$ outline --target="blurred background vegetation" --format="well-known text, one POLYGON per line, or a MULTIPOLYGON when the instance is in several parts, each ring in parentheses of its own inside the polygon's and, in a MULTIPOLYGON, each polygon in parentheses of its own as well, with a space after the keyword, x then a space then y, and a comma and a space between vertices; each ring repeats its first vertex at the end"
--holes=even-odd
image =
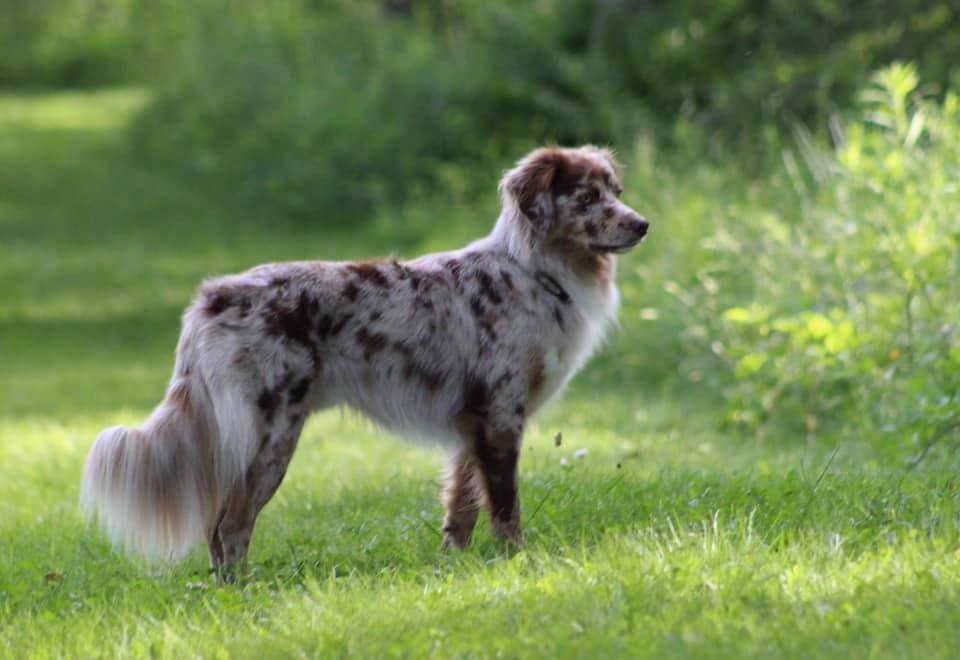
POLYGON ((713 2, 638 0, 193 0, 0 0, 0 85, 12 91, 130 85, 146 91, 123 138, 130 161, 258 215, 266 227, 315 232, 353 231, 357 242, 377 252, 456 243, 485 229, 494 217, 497 174, 527 149, 542 142, 612 144, 627 165, 628 200, 655 222, 651 239, 623 269, 624 333, 587 376, 588 382, 638 390, 692 391, 717 405, 719 419, 733 430, 814 438, 868 435, 895 452, 918 458, 960 429, 960 105, 960 7, 944 1, 728 0, 713 2))

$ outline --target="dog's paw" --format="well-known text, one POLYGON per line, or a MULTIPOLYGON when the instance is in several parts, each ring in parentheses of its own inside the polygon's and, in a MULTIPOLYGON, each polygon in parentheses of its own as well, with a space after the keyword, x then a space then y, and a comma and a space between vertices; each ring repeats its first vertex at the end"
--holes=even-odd
POLYGON ((496 520, 491 523, 491 528, 493 536, 499 541, 509 547, 522 548, 524 544, 524 536, 518 519, 505 521, 496 520))
POLYGON ((454 525, 447 524, 443 528, 443 534, 442 549, 453 549, 464 550, 470 543, 472 534, 471 531, 454 525))

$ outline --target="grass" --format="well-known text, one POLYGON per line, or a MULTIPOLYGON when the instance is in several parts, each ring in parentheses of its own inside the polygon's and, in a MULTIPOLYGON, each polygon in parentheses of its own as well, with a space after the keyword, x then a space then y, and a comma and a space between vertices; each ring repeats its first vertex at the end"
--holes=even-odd
MULTIPOLYGON (((457 555, 439 551, 438 452, 390 440, 350 414, 326 413, 311 419, 286 481, 261 518, 251 553, 251 578, 240 585, 215 586, 201 548, 179 567, 149 568, 117 555, 76 514, 77 487, 83 460, 96 431, 112 423, 138 423, 161 396, 170 371, 180 312, 200 278, 273 259, 344 258, 454 246, 485 228, 491 210, 459 211, 456 226, 432 227, 415 210, 351 233, 278 224, 143 165, 122 139, 122 128, 144 99, 135 91, 0 97, 0 351, 5 377, 0 383, 0 655, 11 657, 192 656, 458 656, 951 657, 960 645, 960 502, 955 463, 934 459, 909 472, 871 439, 849 438, 837 448, 793 438, 743 438, 717 432, 715 407, 706 398, 662 386, 656 373, 641 382, 636 377, 664 339, 656 324, 638 321, 640 307, 660 294, 649 264, 668 270, 682 251, 657 250, 657 238, 623 263, 624 329, 614 343, 576 382, 564 400, 535 422, 525 444, 521 484, 528 544, 521 552, 503 554, 482 526, 472 549, 457 555)), ((660 218, 680 217, 708 194, 691 188, 688 201, 665 192, 651 198, 660 218)))

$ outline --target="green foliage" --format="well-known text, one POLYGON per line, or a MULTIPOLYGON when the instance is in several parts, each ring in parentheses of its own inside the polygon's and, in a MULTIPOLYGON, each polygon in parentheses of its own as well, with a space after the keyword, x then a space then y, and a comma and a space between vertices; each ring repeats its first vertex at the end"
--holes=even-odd
POLYGON ((136 150, 206 187, 220 187, 280 218, 345 225, 373 216, 376 208, 449 187, 465 195, 485 190, 504 160, 545 141, 629 144, 643 131, 676 148, 722 157, 732 144, 744 150, 756 173, 765 170, 773 129, 799 119, 820 127, 832 113, 844 110, 867 73, 895 57, 915 59, 940 91, 949 83, 960 55, 959 23, 948 4, 901 0, 896 2, 835 0, 807 3, 730 0, 708 6, 689 0, 659 4, 638 0, 546 0, 538 2, 421 0, 393 3, 383 0, 199 0, 187 3, 170 0, 0 0, 0 39, 5 47, 0 62, 0 85, 73 86, 136 79, 148 82, 157 92, 132 134, 136 150))
MULTIPOLYGON (((733 657, 951 657, 960 623, 960 499, 955 452, 933 453, 910 474, 886 446, 903 444, 904 434, 850 434, 833 454, 820 442, 797 442, 791 433, 760 438, 716 431, 711 388, 726 381, 709 358, 740 364, 724 343, 735 328, 755 340, 765 322, 828 365, 848 351, 884 356, 868 322, 910 336, 895 315, 879 317, 828 294, 820 307, 811 286, 840 286, 832 255, 845 254, 843 272, 862 273, 853 301, 904 294, 910 278, 868 269, 874 258, 894 262, 916 216, 883 213, 893 195, 937 221, 928 230, 940 231, 957 198, 947 141, 956 141, 955 102, 869 105, 878 124, 848 125, 844 146, 831 153, 805 148, 805 167, 752 180, 734 158, 720 167, 698 157, 699 144, 666 157, 647 139, 619 151, 628 164, 627 199, 655 221, 648 242, 620 260, 623 326, 608 349, 579 376, 561 402, 530 424, 522 456, 521 487, 528 545, 513 555, 499 549, 484 526, 466 554, 442 553, 437 533, 440 454, 385 438, 382 432, 336 411, 311 418, 285 482, 259 519, 247 581, 223 587, 212 584, 202 548, 176 569, 148 569, 119 556, 77 517, 77 487, 84 458, 96 433, 106 425, 141 422, 161 396, 171 369, 180 313, 201 278, 276 259, 352 258, 453 247, 489 228, 497 201, 492 188, 481 203, 451 195, 377 212, 369 224, 339 232, 316 224, 281 225, 226 196, 146 166, 121 140, 128 119, 150 98, 141 92, 116 91, 0 96, 0 343, 5 378, 0 381, 0 656, 272 657, 280 656, 733 657), (829 214, 895 224, 890 246, 825 246, 829 214), (682 356, 696 386, 661 392, 674 363, 682 356), (675 335, 684 328, 703 339, 681 351, 675 335), (781 280, 778 299, 763 274, 781 280)), ((946 323, 956 311, 947 295, 956 271, 937 270, 927 258, 949 260, 956 224, 909 249, 911 268, 931 279, 912 305, 914 336, 889 363, 902 369, 910 345, 917 359, 934 321, 921 298, 929 294, 946 323)), ((746 361, 740 375, 767 387, 767 366, 746 361)), ((912 87, 902 69, 873 91, 912 87)))
MULTIPOLYGON (((920 450, 960 426, 960 205, 956 182, 960 177, 957 150, 960 145, 960 98, 949 92, 942 102, 931 102, 918 93, 918 78, 914 66, 894 65, 877 73, 861 98, 862 118, 837 133, 838 146, 831 152, 820 149, 799 133, 803 167, 788 167, 786 177, 802 194, 796 211, 745 214, 735 237, 713 237, 714 277, 749 278, 749 287, 721 287, 719 294, 700 286, 693 307, 710 313, 708 340, 718 361, 732 372, 730 419, 754 428, 773 422, 815 431, 824 423, 850 432, 887 431, 895 438, 908 438, 920 450), (744 264, 743 255, 756 256, 744 264)), ((787 164, 797 164, 787 153, 787 164)))
POLYGON ((378 205, 408 199, 411 193, 450 185, 472 187, 474 174, 543 141, 629 144, 642 131, 653 131, 660 140, 689 150, 692 139, 717 156, 730 143, 743 147, 758 172, 769 161, 758 135, 799 118, 821 126, 830 114, 846 106, 855 89, 873 67, 896 57, 915 57, 942 89, 960 52, 950 8, 912 2, 856 4, 838 0, 808 4, 735 0, 705 7, 699 2, 650 3, 639 1, 550 0, 535 3, 414 1, 408 16, 383 12, 383 2, 308 2, 304 0, 200 0, 185 11, 180 3, 163 3, 150 15, 176 37, 153 39, 157 100, 141 119, 134 140, 143 151, 211 184, 218 182, 280 216, 345 223, 368 217, 378 205))
POLYGON ((11 86, 82 86, 125 79, 131 72, 134 49, 136 45, 134 13, 137 0, 0 0, 0 45, 0 87, 11 86))
POLYGON ((929 81, 943 89, 950 81, 960 54, 957 10, 948 3, 917 0, 883 1, 827 0, 799 3, 788 0, 728 0, 712 3, 684 0, 660 3, 638 0, 604 3, 583 1, 579 4, 593 7, 587 14, 593 45, 618 86, 670 121, 680 116, 752 142, 759 127, 769 124, 783 126, 797 119, 817 124, 832 113, 848 108, 867 73, 896 59, 917 60, 929 81))
POLYGON ((490 165, 498 157, 549 139, 570 143, 599 138, 610 133, 589 120, 597 114, 581 94, 583 87, 557 47, 549 16, 528 12, 508 16, 499 10, 473 9, 457 35, 440 34, 412 20, 387 19, 367 4, 319 11, 298 0, 233 3, 209 0, 193 8, 185 35, 161 79, 157 100, 141 119, 133 137, 145 151, 211 180, 228 181, 231 189, 266 208, 297 218, 324 217, 325 224, 345 223, 370 213, 379 203, 393 203, 427 187, 471 186, 473 177, 455 164, 490 165))

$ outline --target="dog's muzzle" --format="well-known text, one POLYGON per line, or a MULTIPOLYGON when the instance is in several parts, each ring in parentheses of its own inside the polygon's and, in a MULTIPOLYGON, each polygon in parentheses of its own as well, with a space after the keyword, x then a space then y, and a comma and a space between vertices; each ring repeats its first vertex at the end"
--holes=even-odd
POLYGON ((621 243, 615 244, 592 244, 591 247, 595 252, 622 253, 628 251, 640 243, 647 233, 649 228, 649 222, 641 216, 634 214, 635 216, 626 227, 633 236, 621 243))

